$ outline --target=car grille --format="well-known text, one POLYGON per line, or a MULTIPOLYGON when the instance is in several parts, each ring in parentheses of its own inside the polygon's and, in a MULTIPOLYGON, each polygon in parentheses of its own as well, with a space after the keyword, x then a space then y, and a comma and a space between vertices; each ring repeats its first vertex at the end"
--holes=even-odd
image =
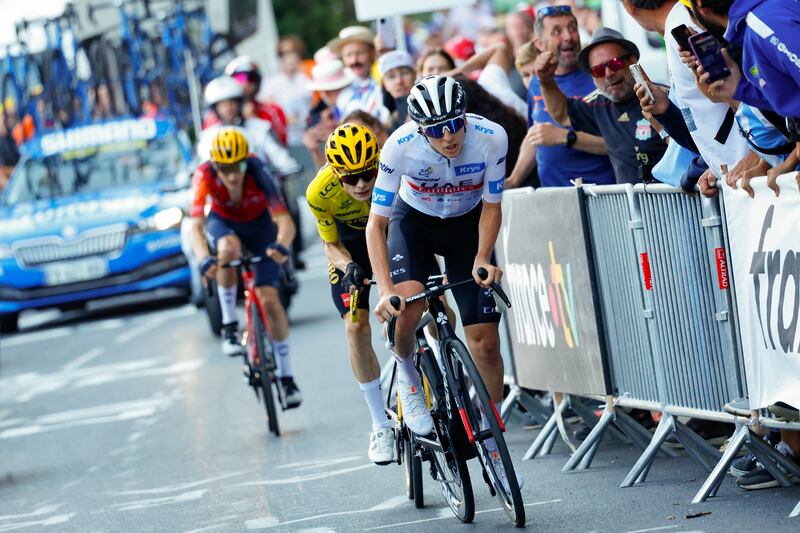
POLYGON ((65 239, 59 236, 51 236, 15 242, 13 246, 14 254, 20 264, 24 266, 32 266, 59 261, 70 260, 90 256, 110 253, 118 251, 124 247, 127 235, 128 225, 124 223, 87 230, 73 238, 65 239))

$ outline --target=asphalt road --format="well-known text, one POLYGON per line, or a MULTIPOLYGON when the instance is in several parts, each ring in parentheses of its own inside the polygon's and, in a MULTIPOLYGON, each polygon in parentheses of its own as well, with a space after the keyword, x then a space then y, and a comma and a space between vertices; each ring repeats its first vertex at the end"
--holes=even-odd
MULTIPOLYGON (((396 531, 496 531, 513 529, 472 464, 477 512, 474 525, 462 526, 451 514, 432 480, 425 479, 426 509, 418 510, 405 498, 402 471, 397 465, 381 467, 369 463, 366 454, 370 418, 350 371, 341 323, 332 310, 322 258, 312 253, 311 269, 291 310, 294 368, 306 401, 301 408, 281 414, 282 437, 276 438, 267 433, 263 410, 242 380, 239 360, 223 357, 206 324, 204 314, 190 306, 164 305, 147 299, 129 307, 60 316, 47 314, 27 319, 23 333, 0 339, 0 531, 165 531, 174 532, 269 530, 319 532, 381 530, 396 531)), ((800 531, 800 519, 785 518, 800 499, 800 487, 743 493, 728 476, 717 498, 697 506, 688 503, 702 482, 705 472, 688 458, 658 459, 645 485, 627 489, 617 487, 638 456, 633 447, 604 442, 589 472, 561 474, 568 450, 560 444, 550 457, 523 462, 519 459, 537 433, 512 422, 506 439, 526 482, 523 490, 529 529, 539 531, 800 531), (686 517, 697 512, 711 513, 695 518, 686 517)))

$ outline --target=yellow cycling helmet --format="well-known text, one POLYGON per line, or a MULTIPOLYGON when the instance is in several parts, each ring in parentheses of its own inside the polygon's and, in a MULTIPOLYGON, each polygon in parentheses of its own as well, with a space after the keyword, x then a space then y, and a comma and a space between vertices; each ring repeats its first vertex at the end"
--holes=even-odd
POLYGON ((353 174, 377 165, 379 153, 379 146, 375 134, 367 127, 351 123, 347 123, 337 127, 330 135, 326 143, 325 151, 326 159, 335 172, 340 175, 353 174))
POLYGON ((692 0, 680 0, 680 4, 681 3, 685 6, 690 9, 692 8, 691 1, 692 0))
POLYGON ((237 163, 245 159, 248 154, 248 144, 244 135, 239 131, 235 129, 222 129, 214 138, 211 145, 210 156, 212 161, 219 164, 232 164, 237 163))

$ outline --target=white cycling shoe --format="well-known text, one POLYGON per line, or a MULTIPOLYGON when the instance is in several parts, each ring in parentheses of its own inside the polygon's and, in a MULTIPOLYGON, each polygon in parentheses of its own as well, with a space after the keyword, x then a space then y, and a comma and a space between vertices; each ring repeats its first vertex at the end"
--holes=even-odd
POLYGON ((236 323, 223 325, 222 332, 221 330, 222 342, 221 346, 223 354, 233 357, 244 354, 244 348, 241 343, 241 338, 238 332, 238 327, 236 323))
POLYGON ((422 385, 409 384, 399 379, 398 384, 399 400, 401 405, 403 421, 410 430, 417 435, 424 436, 433 432, 433 421, 428 407, 426 401, 424 391, 422 385))
POLYGON ((393 462, 394 458, 395 444, 395 438, 394 431, 392 427, 374 429, 370 436, 368 456, 371 461, 379 465, 387 465, 393 462))

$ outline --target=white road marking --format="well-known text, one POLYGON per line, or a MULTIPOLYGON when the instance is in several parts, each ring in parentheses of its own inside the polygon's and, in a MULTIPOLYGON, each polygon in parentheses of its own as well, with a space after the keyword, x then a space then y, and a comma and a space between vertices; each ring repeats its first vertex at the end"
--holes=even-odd
MULTIPOLYGON (((367 531, 391 528, 434 521, 449 519, 453 518, 452 512, 447 508, 447 513, 441 513, 442 516, 431 518, 392 524, 379 526, 365 529, 367 531)), ((528 503, 523 506, 528 507, 562 502, 563 498, 545 501, 528 503)), ((497 508, 488 510, 476 511, 474 515, 503 511, 503 508, 497 508)))
POLYGON ((162 318, 148 320, 141 324, 131 329, 116 336, 115 342, 119 344, 124 344, 129 342, 136 337, 148 331, 166 323, 162 318))
POLYGON ((125 326, 128 322, 122 319, 118 318, 111 319, 107 319, 99 321, 92 323, 80 328, 82 330, 90 331, 99 330, 107 330, 119 328, 125 326))
POLYGON ((185 502, 199 500, 207 492, 207 488, 199 490, 182 493, 175 496, 171 496, 159 498, 153 498, 113 505, 111 506, 120 511, 138 510, 185 502))
POLYGON ((69 513, 67 514, 56 515, 43 520, 14 523, 0 525, 0 532, 37 526, 45 526, 62 524, 68 522, 76 513, 69 513))
POLYGON ((99 356, 105 351, 102 347, 95 347, 87 352, 81 356, 66 364, 62 368, 65 370, 74 370, 80 367, 99 356))
POLYGON ((167 486, 150 489, 142 489, 114 493, 118 495, 152 495, 163 494, 171 492, 182 491, 221 480, 226 479, 244 474, 246 471, 237 471, 210 478, 186 483, 167 486))
POLYGON ((666 526, 644 529, 634 530, 626 532, 627 533, 643 533, 655 531, 667 530, 671 529, 675 529, 679 527, 678 525, 669 525, 671 526, 666 526))
POLYGON ((65 504, 49 504, 36 508, 33 512, 29 513, 10 515, 0 515, 0 520, 5 520, 25 518, 30 518, 44 515, 53 513, 60 509, 65 504))
POLYGON ((343 463, 363 460, 363 456, 355 455, 350 456, 338 457, 326 459, 317 459, 306 461, 302 461, 284 464, 276 467, 276 469, 290 469, 303 470, 327 468, 343 463))
POLYGON ((250 530, 270 528, 279 525, 279 521, 276 517, 272 516, 269 516, 261 518, 246 521, 245 524, 246 529, 250 530))
POLYGON ((173 400, 163 395, 157 395, 151 398, 126 402, 115 403, 80 409, 65 411, 41 416, 29 421, 21 420, 19 425, 0 431, 0 440, 25 436, 61 429, 114 422, 152 416, 172 405, 173 400))
POLYGON ((7 348, 26 344, 46 341, 67 336, 73 334, 75 328, 69 327, 58 328, 38 331, 16 335, 8 339, 3 340, 0 344, 2 347, 7 348))
POLYGON ((366 509, 362 509, 346 511, 333 512, 280 522, 276 520, 277 522, 263 527, 275 527, 284 526, 326 518, 370 513, 395 508, 408 501, 407 496, 397 496, 371 507, 366 509))
POLYGON ((220 524, 212 525, 196 529, 190 530, 183 533, 200 533, 206 531, 210 531, 215 529, 226 528, 231 529, 229 528, 230 524, 228 523, 222 523, 220 524))
POLYGON ((326 527, 317 527, 315 528, 308 528, 299 530, 298 533, 336 533, 336 530, 326 527))
POLYGON ((318 473, 292 477, 288 478, 256 481, 240 483, 239 486, 256 486, 279 485, 295 484, 327 478, 373 467, 377 466, 371 463, 364 465, 318 473))

